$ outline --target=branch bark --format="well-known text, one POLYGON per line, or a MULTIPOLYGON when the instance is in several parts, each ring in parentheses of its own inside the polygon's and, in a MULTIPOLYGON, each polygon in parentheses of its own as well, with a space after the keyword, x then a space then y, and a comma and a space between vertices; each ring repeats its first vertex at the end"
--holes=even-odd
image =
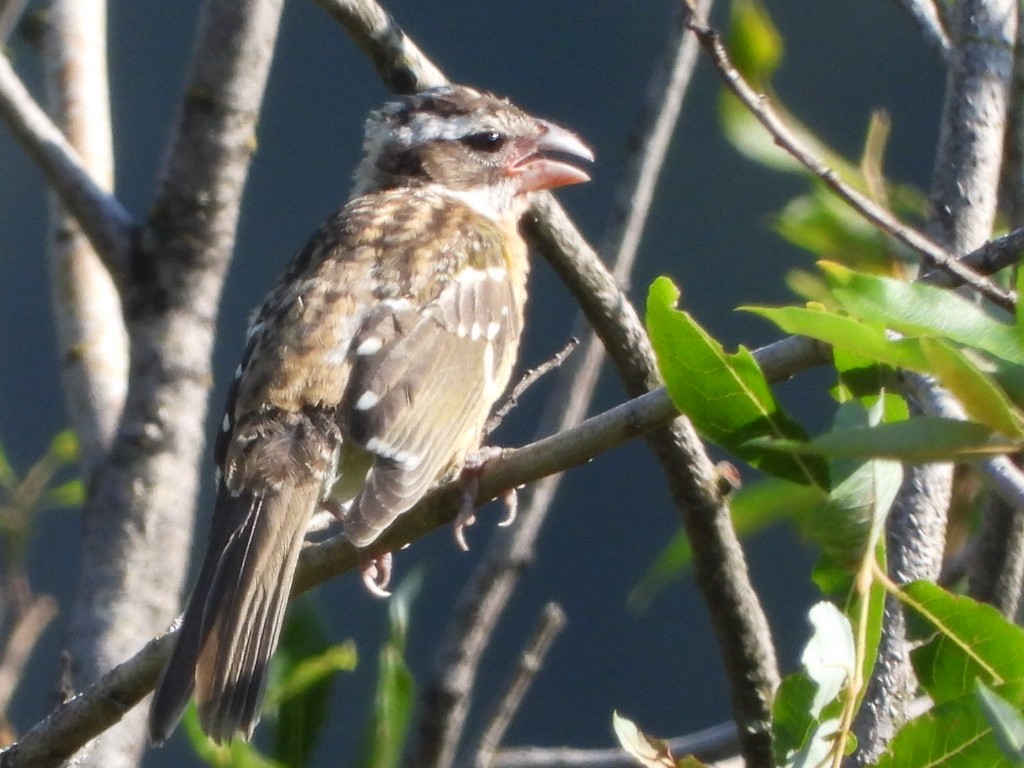
MULTIPOLYGON (((127 386, 128 342, 118 293, 110 274, 73 217, 63 208, 58 197, 51 193, 49 247, 51 298, 57 333, 65 400, 80 447, 82 473, 86 479, 109 448, 122 409, 127 386)), ((103 190, 110 193, 115 182, 107 73, 106 0, 58 0, 50 5, 46 39, 47 88, 53 118, 81 159, 83 167, 103 190)))
MULTIPOLYGON (((109 454, 97 468, 84 510, 85 532, 80 580, 70 622, 69 645, 76 685, 89 684, 134 652, 174 617, 189 558, 198 472, 210 380, 210 356, 221 285, 231 256, 242 190, 255 142, 253 138, 279 21, 281 0, 211 0, 204 8, 184 101, 179 112, 150 216, 131 256, 131 268, 122 284, 122 299, 131 341, 129 385, 123 417, 109 454)), ((115 732, 107 732, 84 762, 109 768, 135 765, 144 744, 144 713, 139 709, 115 732)))

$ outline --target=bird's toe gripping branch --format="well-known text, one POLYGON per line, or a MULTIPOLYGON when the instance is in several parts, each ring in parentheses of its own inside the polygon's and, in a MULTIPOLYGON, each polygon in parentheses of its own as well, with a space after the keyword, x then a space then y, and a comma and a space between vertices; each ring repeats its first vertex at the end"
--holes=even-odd
MULTIPOLYGON (((479 475, 488 461, 503 455, 503 449, 496 446, 485 446, 465 458, 460 477, 463 487, 461 509, 453 525, 453 534, 458 547, 464 551, 468 551, 469 547, 465 537, 465 529, 475 522, 476 499, 479 488, 479 475)), ((506 516, 497 524, 502 527, 508 527, 515 520, 518 504, 517 491, 513 488, 504 492, 501 496, 506 508, 506 516)))

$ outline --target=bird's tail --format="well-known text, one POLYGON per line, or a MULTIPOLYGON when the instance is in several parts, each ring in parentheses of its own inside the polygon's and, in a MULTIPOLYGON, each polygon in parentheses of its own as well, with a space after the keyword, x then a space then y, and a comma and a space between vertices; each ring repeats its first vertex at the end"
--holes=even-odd
POLYGON ((176 646, 159 682, 151 705, 149 727, 151 742, 160 743, 172 733, 194 689, 202 729, 218 743, 239 736, 248 740, 259 719, 270 660, 276 648, 295 569, 307 527, 317 504, 322 483, 311 473, 304 475, 262 492, 229 493, 222 485, 219 490, 209 548, 182 623, 176 646))

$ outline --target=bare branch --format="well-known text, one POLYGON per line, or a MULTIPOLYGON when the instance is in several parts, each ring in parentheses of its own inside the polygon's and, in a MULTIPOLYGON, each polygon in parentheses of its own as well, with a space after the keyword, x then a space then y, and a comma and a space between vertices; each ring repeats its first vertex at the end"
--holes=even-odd
POLYGON ((381 79, 392 92, 402 94, 411 93, 446 84, 448 79, 420 50, 416 45, 402 30, 392 16, 373 0, 317 0, 318 4, 342 25, 357 44, 374 64, 381 79))
POLYGON ((520 659, 519 665, 505 694, 499 701, 494 714, 479 741, 479 746, 469 752, 475 755, 475 765, 479 768, 490 768, 494 760, 496 751, 512 719, 519 708, 531 683, 543 665, 545 658, 555 639, 564 627, 566 619, 564 611, 555 603, 548 603, 544 608, 533 633, 520 659))
POLYGON ((1018 301, 1015 292, 1004 290, 959 262, 954 254, 946 250, 916 230, 899 221, 888 211, 846 183, 795 135, 777 114, 763 95, 757 93, 744 79, 732 63, 716 31, 694 18, 689 19, 688 26, 698 38, 714 64, 724 83, 770 133, 778 145, 788 152, 816 176, 841 199, 871 223, 922 257, 928 263, 948 272, 960 281, 1001 307, 1012 309, 1018 301))
MULTIPOLYGON (((121 312, 120 296, 108 271, 73 218, 65 212, 56 195, 51 195, 49 252, 51 283, 51 299, 57 332, 65 401, 79 444, 83 476, 89 478, 94 467, 109 448, 122 410, 127 387, 128 341, 121 312)), ((109 192, 113 187, 113 146, 107 78, 106 0, 58 0, 50 4, 45 38, 47 87, 52 114, 94 180, 109 192)))
POLYGON ((991 237, 996 211, 1010 88, 1013 70, 1013 49, 1017 25, 1017 0, 964 0, 954 5, 955 25, 952 31, 955 46, 950 66, 930 196, 929 234, 953 254, 962 254, 979 246, 991 237))
MULTIPOLYGON (((990 275, 1019 262, 1024 251, 1024 228, 1019 228, 997 238, 987 241, 963 257, 961 261, 980 274, 990 275)), ((946 287, 956 287, 963 284, 957 278, 940 270, 931 270, 920 277, 920 282, 946 287)))
POLYGON ((80 158, 61 132, 32 98, 4 55, 0 55, 0 116, 26 151, 37 163, 52 188, 75 217, 92 244, 118 282, 124 279, 127 257, 132 241, 133 219, 116 198, 104 190, 90 174, 80 158))
POLYGON ((578 338, 572 337, 557 353, 536 368, 527 370, 511 391, 500 408, 498 408, 485 424, 484 431, 485 436, 493 432, 510 412, 518 405, 519 398, 534 384, 546 374, 560 367, 580 343, 578 338))
POLYGON ((42 595, 35 598, 24 612, 18 618, 10 633, 0 661, 0 712, 8 712, 11 698, 21 678, 24 667, 39 638, 57 613, 57 601, 49 595, 42 595))

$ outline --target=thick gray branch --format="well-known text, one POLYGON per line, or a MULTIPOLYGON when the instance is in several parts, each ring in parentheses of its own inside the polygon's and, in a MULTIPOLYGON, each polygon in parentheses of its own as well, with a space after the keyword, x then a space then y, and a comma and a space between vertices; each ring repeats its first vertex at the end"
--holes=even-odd
MULTIPOLYGON (((187 569, 210 375, 210 356, 220 292, 232 250, 242 190, 255 142, 254 134, 279 22, 281 0, 210 0, 203 10, 191 72, 150 215, 132 259, 133 270, 122 295, 131 341, 129 388, 123 416, 109 456, 97 469, 84 512, 85 526, 81 576, 70 622, 69 644, 76 684, 92 683, 169 624, 178 609, 178 594, 187 569)), ((134 765, 144 743, 141 710, 123 727, 103 738, 88 760, 105 768, 134 765)))

